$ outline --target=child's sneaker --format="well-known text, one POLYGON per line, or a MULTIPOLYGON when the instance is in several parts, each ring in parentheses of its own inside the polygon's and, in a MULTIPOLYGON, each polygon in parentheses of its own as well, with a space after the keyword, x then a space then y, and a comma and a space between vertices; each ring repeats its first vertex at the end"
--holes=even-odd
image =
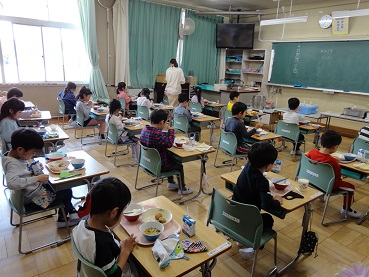
POLYGON ((244 247, 246 246, 239 242, 236 242, 237 247, 241 248, 244 247))
MULTIPOLYGON (((187 195, 193 193, 193 189, 191 188, 186 188, 182 190, 182 194, 185 195, 187 195)), ((178 193, 180 196, 181 192, 178 188, 178 193)))
POLYGON ((296 155, 302 155, 303 153, 304 152, 300 149, 296 151, 296 155))
POLYGON ((253 258, 254 256, 254 252, 253 248, 242 248, 244 249, 239 249, 239 252, 242 257, 242 258, 247 259, 253 258))
MULTIPOLYGON (((58 218, 57 222, 57 226, 58 230, 60 228, 65 228, 66 226, 66 224, 63 218, 58 218)), ((77 221, 72 221, 67 218, 68 220, 68 225, 69 227, 77 225, 79 223, 80 219, 77 221)))
POLYGON ((168 183, 167 186, 168 189, 173 190, 178 190, 179 189, 179 185, 175 183, 168 183))
MULTIPOLYGON (((351 207, 348 211, 347 209, 347 215, 354 218, 358 218, 362 217, 362 214, 361 213, 351 209, 351 207)), ((344 214, 345 213, 345 209, 342 208, 340 211, 341 214, 344 214)))

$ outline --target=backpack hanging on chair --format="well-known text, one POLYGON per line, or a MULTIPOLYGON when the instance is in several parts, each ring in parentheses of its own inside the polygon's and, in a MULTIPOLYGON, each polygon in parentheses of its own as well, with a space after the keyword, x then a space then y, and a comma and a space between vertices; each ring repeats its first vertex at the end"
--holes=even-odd
POLYGON ((311 231, 312 217, 312 213, 310 219, 310 224, 309 228, 310 230, 303 234, 301 241, 299 252, 304 255, 311 255, 315 250, 315 253, 314 258, 315 258, 319 255, 317 254, 318 246, 318 236, 316 232, 311 231))

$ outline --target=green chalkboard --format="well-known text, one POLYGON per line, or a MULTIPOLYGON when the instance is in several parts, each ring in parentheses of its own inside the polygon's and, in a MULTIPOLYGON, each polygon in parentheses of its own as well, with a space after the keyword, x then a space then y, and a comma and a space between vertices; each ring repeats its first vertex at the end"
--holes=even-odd
POLYGON ((369 93, 369 41, 328 41, 326 42, 289 42, 273 43, 274 60, 272 55, 272 69, 270 83, 277 84, 326 89, 331 89, 339 91, 369 93))

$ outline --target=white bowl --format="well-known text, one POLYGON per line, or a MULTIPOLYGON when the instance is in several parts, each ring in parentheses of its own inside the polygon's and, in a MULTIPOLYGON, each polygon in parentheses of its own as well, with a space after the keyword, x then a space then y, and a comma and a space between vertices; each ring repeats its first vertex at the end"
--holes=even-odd
POLYGON ((141 215, 141 221, 144 222, 159 222, 163 224, 164 225, 171 221, 172 219, 172 213, 168 210, 160 208, 150 208, 152 209, 145 210, 141 215), (155 218, 160 215, 159 214, 165 219, 165 222, 160 222, 160 220, 155 218))
POLYGON ((85 163, 85 160, 83 159, 74 159, 70 161, 70 162, 75 169, 78 169, 83 167, 85 163))
POLYGON ((56 128, 59 127, 55 124, 51 124, 50 127, 50 129, 54 131, 58 129, 56 128))

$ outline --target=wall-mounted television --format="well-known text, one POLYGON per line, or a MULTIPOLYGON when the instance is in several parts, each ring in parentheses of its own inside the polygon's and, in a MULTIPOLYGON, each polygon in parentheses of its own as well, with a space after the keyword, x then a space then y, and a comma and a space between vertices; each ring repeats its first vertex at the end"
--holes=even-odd
POLYGON ((253 49, 254 33, 254 23, 250 23, 226 24, 218 23, 216 27, 216 47, 219 48, 242 49, 253 49))

